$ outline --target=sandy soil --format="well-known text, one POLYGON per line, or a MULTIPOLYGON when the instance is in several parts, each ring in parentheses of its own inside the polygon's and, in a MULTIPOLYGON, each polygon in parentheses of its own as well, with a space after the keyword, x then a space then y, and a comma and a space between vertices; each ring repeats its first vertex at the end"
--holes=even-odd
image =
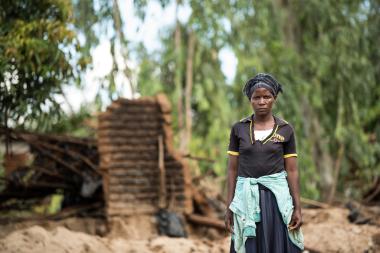
MULTIPOLYGON (((154 219, 150 217, 140 217, 140 220, 129 221, 117 220, 113 221, 112 230, 106 237, 102 237, 81 232, 70 229, 61 224, 57 226, 44 226, 44 224, 34 225, 30 224, 23 228, 16 226, 13 232, 9 232, 0 241, 0 252, 58 252, 72 252, 77 253, 107 252, 148 253, 154 252, 163 253, 175 253, 179 252, 188 253, 192 252, 207 253, 219 253, 228 252, 229 246, 229 238, 225 237, 224 233, 205 229, 196 231, 190 230, 190 238, 170 238, 157 235, 154 228, 154 219)), ((309 252, 380 252, 380 227, 375 225, 354 225, 347 221, 348 210, 340 208, 331 208, 326 210, 308 209, 303 211, 304 221, 303 230, 305 238, 305 245, 309 252)), ((90 231, 96 231, 93 227, 90 231)))
POLYGON ((228 246, 228 238, 217 241, 213 241, 179 238, 171 238, 159 236, 155 238, 140 240, 129 240, 125 238, 116 238, 108 237, 102 238, 98 236, 90 235, 80 232, 71 231, 63 227, 58 227, 50 231, 38 226, 33 226, 26 229, 15 231, 0 241, 0 252, 10 252, 31 253, 50 252, 63 253, 67 252, 80 253, 89 252, 116 253, 120 252, 135 253, 149 253, 153 252, 164 253, 174 253, 181 252, 186 253, 197 252, 202 253, 213 252, 218 253, 227 252, 228 246))
POLYGON ((304 210, 303 215, 304 224, 302 228, 305 238, 305 246, 318 252, 322 252, 326 253, 333 252, 356 252, 361 253, 368 252, 380 252, 380 242, 376 238, 380 236, 380 227, 375 225, 356 225, 349 222, 347 218, 349 212, 347 209, 339 208, 331 208, 323 210, 315 209, 304 210))

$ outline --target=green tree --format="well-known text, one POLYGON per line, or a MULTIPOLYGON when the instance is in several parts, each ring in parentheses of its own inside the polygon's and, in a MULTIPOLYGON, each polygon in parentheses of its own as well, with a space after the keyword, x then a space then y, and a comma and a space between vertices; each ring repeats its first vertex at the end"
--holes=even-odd
MULTIPOLYGON (((97 1, 93 0, 72 0, 74 15, 74 22, 75 30, 83 40, 82 41, 84 54, 88 62, 92 62, 92 58, 91 51, 101 43, 101 41, 109 41, 111 45, 110 53, 112 58, 112 70, 101 80, 102 84, 100 89, 98 90, 98 94, 103 91, 106 92, 111 100, 115 99, 119 94, 116 88, 116 76, 121 73, 127 80, 128 84, 122 84, 125 85, 129 85, 133 98, 136 94, 136 85, 132 76, 132 71, 129 65, 130 52, 129 51, 129 43, 123 30, 124 24, 121 14, 118 0, 101 0, 97 1), (120 55, 124 62, 120 65, 116 59, 120 55)), ((104 103, 99 98, 99 103, 104 103)))
POLYGON ((196 39, 193 94, 191 98, 193 115, 193 133, 190 152, 198 155, 202 154, 223 162, 214 167, 219 168, 224 167, 227 134, 230 124, 251 112, 248 102, 241 92, 242 86, 246 80, 259 72, 269 72, 275 75, 284 85, 285 92, 278 98, 276 112, 294 125, 297 135, 301 181, 304 196, 332 201, 337 190, 341 196, 356 197, 366 188, 357 186, 369 185, 370 180, 379 175, 379 140, 380 124, 378 120, 380 112, 378 103, 379 95, 379 49, 377 45, 379 38, 379 1, 367 1, 359 0, 347 2, 315 1, 297 1, 269 0, 249 2, 239 0, 218 2, 210 1, 187 1, 193 12, 188 22, 181 27, 181 57, 176 57, 174 41, 176 28, 168 28, 168 32, 162 39, 164 50, 149 56, 145 52, 140 65, 138 88, 143 92, 160 80, 159 89, 166 90, 175 105, 179 96, 172 90, 183 91, 186 84, 185 77, 189 33, 194 32, 196 39), (216 56, 222 47, 231 47, 238 60, 237 74, 232 86, 227 86, 220 70, 220 64, 216 56), (181 85, 179 90, 175 84, 179 79, 181 85), (145 80, 156 80, 145 84, 145 80))
POLYGON ((20 0, 12 1, 5 0, 0 3, 0 99, 0 122, 4 125, 29 127, 43 129, 57 118, 61 112, 59 104, 54 100, 54 94, 62 94, 62 85, 73 82, 78 76, 78 71, 85 69, 85 64, 81 59, 79 51, 80 47, 71 26, 72 16, 70 1, 58 0, 24 1, 20 0))
MULTIPOLYGON (((364 188, 358 186, 369 185, 370 180, 379 175, 380 147, 380 124, 378 120, 380 109, 378 102, 380 95, 378 84, 380 80, 380 51, 378 47, 380 18, 378 0, 361 0, 332 2, 327 0, 297 1, 276 0, 248 1, 239 0, 231 1, 177 1, 160 0, 160 4, 164 7, 170 4, 176 4, 176 22, 171 26, 162 28, 163 34, 161 38, 162 49, 149 54, 142 44, 135 48, 138 62, 137 83, 132 87, 144 95, 151 95, 159 91, 166 92, 173 105, 174 126, 178 145, 184 153, 211 158, 217 162, 211 167, 220 174, 224 174, 229 129, 232 123, 251 113, 250 105, 241 92, 244 82, 259 72, 271 72, 284 86, 285 93, 279 96, 275 113, 292 123, 296 129, 303 196, 332 201, 336 191, 342 196, 358 197, 364 188), (230 48, 238 59, 237 73, 232 85, 227 84, 223 75, 218 55, 222 48, 230 48), (183 24, 179 23, 177 9, 186 4, 191 10, 191 17, 183 24)), ((95 27, 109 28, 108 22, 112 24, 111 40, 114 44, 112 53, 115 57, 115 45, 119 44, 125 51, 124 57, 129 58, 129 44, 122 32, 123 25, 117 1, 98 1, 98 10, 94 10, 94 2, 89 1, 74 1, 78 14, 76 24, 77 29, 85 35, 87 49, 93 48, 99 41, 95 27)), ((134 2, 138 17, 145 18, 147 0, 134 2)), ((200 167, 205 172, 211 165, 201 162, 200 167)), ((111 79, 108 84, 111 94, 114 86, 111 79)), ((115 64, 110 77, 119 70, 115 64)), ((129 69, 125 69, 126 76, 131 73, 129 69)))
MULTIPOLYGON (((317 197, 319 191, 323 200, 332 201, 336 187, 341 193, 350 191, 357 194, 355 183, 364 184, 378 172, 378 160, 374 159, 378 154, 378 143, 371 145, 368 138, 379 124, 372 121, 372 129, 367 128, 365 123, 368 119, 368 110, 372 110, 375 116, 377 108, 378 90, 376 86, 376 69, 379 59, 373 55, 379 49, 371 48, 371 42, 379 39, 378 32, 368 30, 379 24, 373 14, 379 12, 379 8, 374 6, 376 1, 354 1, 346 2, 310 1, 306 4, 302 1, 259 1, 249 5, 244 1, 239 1, 227 8, 232 26, 231 44, 239 60, 237 82, 240 83, 247 78, 247 73, 252 73, 252 65, 259 71, 266 71, 275 74, 278 79, 284 83, 285 95, 279 98, 277 108, 279 113, 295 125, 299 143, 301 179, 303 188, 308 196, 317 197)), ((236 98, 240 99, 240 90, 236 89, 236 98)))
MULTIPOLYGON (((167 94, 173 105, 174 129, 176 133, 176 143, 184 155, 189 153, 193 156, 215 159, 215 163, 211 165, 206 162, 194 163, 192 167, 199 167, 201 171, 212 170, 220 174, 224 174, 229 127, 232 123, 230 106, 227 93, 230 88, 226 83, 225 77, 221 70, 218 54, 224 43, 219 39, 219 33, 215 30, 209 34, 210 30, 205 22, 214 22, 213 28, 222 28, 221 21, 215 20, 199 19, 204 16, 205 7, 209 13, 208 1, 205 5, 196 1, 191 1, 193 12, 186 24, 182 24, 177 20, 174 26, 165 28, 162 38, 162 49, 149 55, 141 45, 138 53, 139 59, 138 89, 142 95, 150 95, 154 92, 161 91, 167 94)), ((177 5, 182 3, 176 1, 177 5)), ((138 7, 143 8, 144 4, 138 7)))

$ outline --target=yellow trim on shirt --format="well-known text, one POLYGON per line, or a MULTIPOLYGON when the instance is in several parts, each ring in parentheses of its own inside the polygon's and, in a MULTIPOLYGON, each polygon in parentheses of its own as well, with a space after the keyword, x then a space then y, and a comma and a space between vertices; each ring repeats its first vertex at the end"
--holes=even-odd
POLYGON ((266 141, 262 143, 265 144, 277 133, 277 131, 279 126, 277 125, 272 135, 267 139, 266 140, 266 141))
POLYGON ((291 154, 287 154, 282 157, 286 158, 292 157, 296 157, 299 156, 295 153, 291 154))
POLYGON ((239 154, 239 152, 233 151, 227 151, 227 153, 231 155, 238 156, 239 154))

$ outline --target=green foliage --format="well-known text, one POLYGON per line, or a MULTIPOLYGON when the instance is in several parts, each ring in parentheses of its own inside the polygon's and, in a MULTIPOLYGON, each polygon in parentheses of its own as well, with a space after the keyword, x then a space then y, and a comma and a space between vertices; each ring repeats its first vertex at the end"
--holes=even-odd
MULTIPOLYGON (((220 175, 225 173, 228 132, 232 123, 251 113, 250 105, 241 92, 244 82, 259 72, 270 72, 283 84, 285 92, 278 97, 275 113, 290 122, 296 130, 298 147, 302 192, 303 196, 313 198, 326 198, 332 183, 337 164, 340 164, 337 190, 349 197, 357 196, 360 191, 358 185, 368 185, 369 180, 379 174, 380 107, 378 101, 380 97, 380 50, 377 44, 380 38, 379 25, 380 27, 379 1, 363 1, 359 0, 346 2, 316 1, 273 1, 267 0, 250 2, 237 0, 217 2, 211 1, 188 1, 192 14, 189 21, 181 27, 184 42, 190 28, 196 33, 197 42, 194 71, 194 81, 192 102, 193 118, 193 137, 191 143, 191 151, 193 155, 209 157, 218 161, 212 166, 220 175), (220 70, 220 63, 216 56, 223 47, 231 47, 238 60, 237 73, 232 86, 227 85, 220 70), (343 146, 343 157, 339 159, 339 149, 343 146)), ((176 106, 176 97, 174 91, 175 62, 174 27, 167 27, 168 33, 161 39, 165 49, 152 55, 141 54, 138 88, 143 95, 151 93, 155 87, 166 92, 176 106)), ((187 45, 182 43, 182 65, 185 66, 186 50, 187 45)), ((206 164, 202 170, 207 170, 210 165, 206 164)))
MULTIPOLYGON (((192 137, 190 145, 190 153, 195 156, 215 158, 216 162, 211 168, 221 175, 224 174, 226 161, 225 148, 227 146, 228 132, 228 128, 232 123, 229 115, 231 115, 230 106, 226 99, 228 86, 226 85, 225 78, 221 71, 219 59, 217 57, 217 52, 210 43, 203 41, 200 36, 196 36, 196 51, 194 57, 193 95, 191 101, 193 116, 193 120, 192 137), (221 126, 225 129, 221 132, 221 126)), ((164 48, 161 52, 157 52, 150 56, 145 50, 140 48, 139 57, 140 61, 139 63, 140 69, 138 77, 138 86, 139 92, 143 95, 152 95, 158 91, 166 93, 171 101, 173 109, 173 125, 175 132, 179 133, 178 122, 177 98, 174 79, 175 77, 175 56, 174 49, 175 47, 173 39, 175 28, 171 27, 162 39, 164 48), (156 62, 154 58, 160 58, 156 62)), ((181 48, 186 51, 187 45, 188 30, 185 26, 181 26, 181 32, 183 36, 181 48)), ((200 169, 204 172, 210 169, 210 163, 200 163, 200 169)), ((186 89, 184 77, 181 81, 182 90, 186 89)), ((187 52, 180 52, 185 56, 187 52)), ((186 57, 180 57, 185 61, 186 57)), ((183 61, 182 66, 186 66, 183 61)), ((180 141, 176 139, 177 144, 180 141)))
POLYGON ((13 1, 3 0, 0 4, 0 21, 1 25, 0 34, 0 123, 23 126, 27 125, 41 129, 47 127, 49 117, 58 117, 61 112, 59 106, 54 99, 54 94, 61 94, 61 85, 73 81, 76 72, 84 69, 85 65, 77 65, 76 62, 81 62, 73 54, 80 49, 74 33, 70 28, 71 16, 71 1, 57 0, 23 1, 19 0, 13 1))
MULTIPOLYGON (((305 197, 326 199, 337 167, 339 172, 337 191, 349 197, 357 196, 380 171, 380 103, 380 49, 378 45, 380 37, 380 3, 376 0, 330 1, 326 0, 296 1, 267 0, 257 1, 175 1, 178 5, 185 4, 193 11, 186 24, 178 24, 181 35, 180 45, 176 48, 175 34, 176 24, 162 29, 161 37, 162 49, 149 54, 142 44, 132 49, 124 34, 118 1, 73 0, 74 12, 69 1, 64 0, 14 1, 5 0, 0 2, 0 75, 1 123, 8 117, 13 124, 32 122, 32 126, 53 129, 59 132, 71 131, 81 136, 89 131, 79 123, 91 115, 83 108, 78 115, 64 117, 59 120, 59 107, 53 98, 53 94, 61 93, 61 85, 80 78, 82 72, 91 61, 91 51, 104 38, 111 41, 111 54, 114 60, 112 70, 105 78, 103 85, 112 99, 116 96, 115 75, 121 71, 131 82, 132 70, 118 65, 115 59, 119 53, 127 60, 131 50, 136 55, 138 67, 136 86, 132 85, 143 97, 163 92, 168 95, 173 107, 173 124, 176 134, 180 131, 178 121, 178 101, 180 89, 185 94, 187 54, 189 33, 195 34, 195 50, 193 62, 193 84, 191 102, 193 124, 190 151, 191 155, 215 159, 215 163, 200 162, 199 166, 202 172, 212 169, 219 175, 225 175, 227 156, 228 135, 232 123, 251 113, 252 109, 241 91, 244 82, 259 72, 270 72, 283 84, 284 92, 276 101, 275 113, 290 122, 295 128, 297 139, 302 192, 305 197), (237 72, 232 85, 227 84, 218 57, 219 51, 226 48, 230 48, 238 59, 237 72), (74 31, 78 32, 79 43, 74 31)), ((137 15, 143 20, 148 2, 135 0, 137 15)), ((160 0, 161 6, 165 7, 174 1, 160 0)), ((96 103, 102 102, 98 93, 96 103)))
POLYGON ((63 134, 70 133, 70 135, 78 137, 94 137, 95 135, 94 129, 90 127, 91 122, 97 121, 96 117, 91 115, 90 110, 90 105, 82 105, 78 111, 72 114, 62 114, 58 121, 52 121, 50 128, 45 132, 50 133, 63 134))
POLYGON ((100 93, 105 92, 112 101, 114 99, 119 95, 116 86, 116 76, 121 73, 128 81, 133 94, 134 92, 134 87, 133 78, 131 78, 131 71, 128 65, 129 55, 128 46, 128 42, 125 36, 123 19, 121 17, 118 1, 101 0, 97 1, 93 0, 72 0, 74 15, 73 23, 76 31, 77 31, 83 47, 83 61, 89 64, 92 64, 92 59, 91 50, 95 49, 103 41, 109 41, 111 45, 110 52, 109 52, 112 58, 112 70, 99 80, 102 84, 98 90, 97 103, 101 106, 104 102, 101 98, 100 93), (125 61, 120 65, 116 59, 117 56, 125 61))
MULTIPOLYGON (((379 80, 376 76, 379 70, 373 67, 378 66, 379 58, 371 60, 373 52, 379 50, 371 47, 371 41, 379 39, 378 32, 369 33, 369 28, 380 24, 371 22, 368 18, 374 10, 375 1, 352 1, 348 2, 310 1, 306 6, 303 1, 282 2, 260 1, 249 7, 252 11, 240 20, 238 15, 233 16, 231 22, 237 36, 231 37, 234 50, 239 59, 237 80, 241 83, 246 79, 246 73, 255 74, 258 70, 273 73, 284 84, 285 94, 278 99, 277 112, 294 124, 298 138, 300 158, 301 184, 307 196, 317 197, 317 193, 325 183, 323 179, 333 175, 340 145, 345 146, 339 183, 343 186, 343 182, 351 173, 355 173, 356 179, 367 183, 369 175, 374 176, 378 170, 378 150, 367 140, 375 129, 366 128, 365 122, 369 120, 378 127, 378 123, 374 123, 367 113, 369 109, 376 115, 379 95, 377 84, 379 80), (255 24, 251 29, 245 29, 248 23, 255 24), (251 65, 257 68, 255 72, 249 71, 251 65), (255 43, 251 43, 254 37, 255 43)), ((237 88, 236 99, 241 98, 237 88)), ((229 9, 233 14, 240 10, 229 9)))

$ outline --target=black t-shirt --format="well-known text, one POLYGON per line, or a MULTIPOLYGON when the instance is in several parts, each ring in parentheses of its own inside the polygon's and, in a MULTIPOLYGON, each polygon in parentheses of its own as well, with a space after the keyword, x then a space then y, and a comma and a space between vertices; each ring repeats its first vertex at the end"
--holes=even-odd
POLYGON ((293 128, 289 123, 275 116, 274 115, 275 124, 271 134, 262 141, 255 140, 254 135, 254 129, 253 122, 254 114, 246 118, 245 118, 234 124, 231 130, 229 147, 227 154, 239 156, 238 176, 245 177, 252 177, 256 178, 261 176, 268 175, 280 172, 285 168, 284 159, 291 157, 297 157, 295 136, 293 128))

